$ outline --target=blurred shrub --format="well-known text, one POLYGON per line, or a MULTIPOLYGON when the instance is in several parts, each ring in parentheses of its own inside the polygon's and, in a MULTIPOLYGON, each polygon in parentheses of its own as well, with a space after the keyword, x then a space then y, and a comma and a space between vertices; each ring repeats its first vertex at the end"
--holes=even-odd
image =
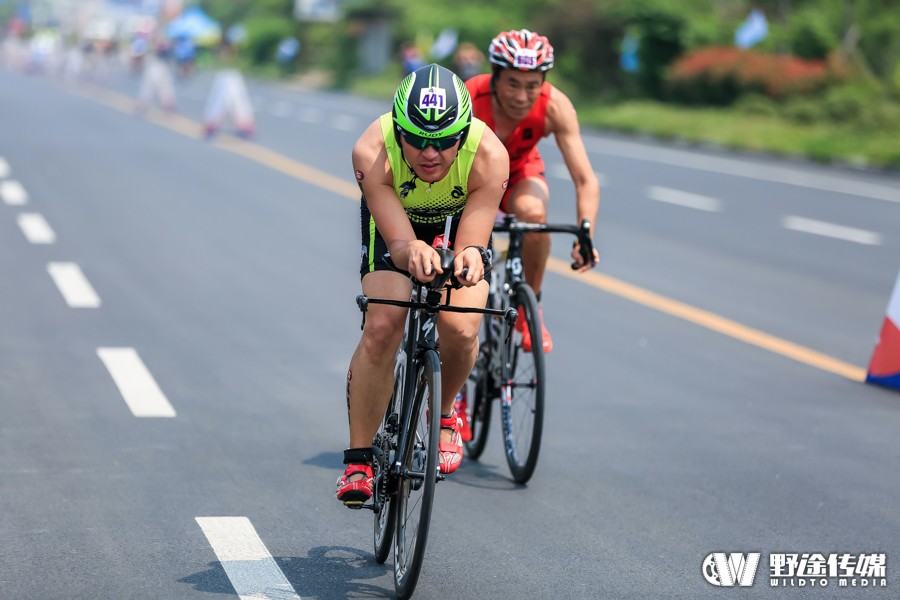
POLYGON ((821 90, 838 78, 843 77, 828 62, 821 60, 806 60, 791 56, 779 56, 731 47, 715 47, 701 50, 685 55, 673 64, 667 74, 668 89, 673 99, 680 102, 720 105, 732 104, 739 96, 748 93, 763 94, 777 100, 797 95, 809 95, 821 90))
POLYGON ((900 99, 900 60, 894 67, 891 79, 891 93, 895 98, 900 99))
POLYGON ((628 76, 619 68, 619 43, 623 35, 622 23, 601 18, 594 7, 585 2, 573 2, 565 12, 559 11, 544 16, 538 31, 549 38, 555 49, 555 66, 548 76, 554 84, 563 86, 567 94, 582 98, 599 98, 617 94, 627 87, 628 76))
POLYGON ((666 69, 684 50, 681 36, 685 25, 685 16, 676 9, 665 4, 650 2, 642 3, 636 1, 633 5, 634 12, 626 22, 638 27, 640 42, 638 50, 638 59, 640 66, 638 77, 643 93, 654 98, 662 98, 664 94, 666 69))
POLYGON ((809 8, 792 14, 787 31, 787 38, 791 52, 798 57, 811 60, 816 59, 825 59, 831 51, 837 47, 839 41, 837 35, 831 28, 826 18, 819 8, 809 8))
POLYGON ((732 44, 735 27, 711 14, 689 20, 683 36, 685 50, 692 50, 713 46, 722 46, 732 44))
POLYGON ((804 98, 794 98, 785 103, 782 109, 782 115, 786 118, 796 123, 806 125, 815 123, 823 120, 825 115, 822 106, 818 103, 810 99, 804 98))
POLYGON ((735 105, 736 109, 743 114, 749 115, 773 117, 778 116, 779 112, 778 105, 765 95, 756 93, 748 93, 739 98, 735 105))
POLYGON ((827 116, 831 119, 838 122, 857 121, 862 120, 867 112, 871 112, 873 108, 882 104, 883 94, 878 86, 870 83, 839 86, 828 91, 823 98, 823 107, 827 116))
POLYGON ((859 44, 869 66, 878 77, 887 80, 891 78, 900 59, 900 13, 895 2, 885 3, 883 7, 876 8, 878 3, 872 2, 868 8, 872 13, 861 22, 862 33, 859 44))
POLYGON ((291 22, 277 16, 261 16, 248 19, 245 23, 247 36, 243 51, 252 64, 259 65, 273 62, 279 41, 294 34, 294 29, 291 22))

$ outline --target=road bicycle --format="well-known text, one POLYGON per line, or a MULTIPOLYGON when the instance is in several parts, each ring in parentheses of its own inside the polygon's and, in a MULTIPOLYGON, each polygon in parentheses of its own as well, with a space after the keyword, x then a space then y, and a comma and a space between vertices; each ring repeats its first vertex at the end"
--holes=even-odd
MULTIPOLYGON (((443 479, 438 467, 438 453, 441 400, 441 383, 436 321, 439 312, 482 313, 514 324, 516 317, 516 310, 451 306, 451 291, 460 285, 451 280, 454 254, 447 248, 438 249, 443 272, 430 283, 423 283, 410 276, 413 286, 410 301, 401 301, 357 296, 357 303, 363 314, 363 326, 368 305, 385 304, 409 309, 404 338, 397 355, 393 391, 383 419, 373 441, 373 494, 371 503, 362 507, 375 511, 374 544, 376 562, 385 563, 393 545, 394 584, 398 598, 405 599, 412 595, 421 570, 427 538, 436 482, 443 479)), ((405 271, 396 268, 386 254, 385 259, 391 268, 407 275, 405 271)))
POLYGON ((583 220, 580 225, 558 225, 519 222, 511 215, 495 223, 493 231, 509 233, 509 241, 504 270, 495 269, 492 276, 487 306, 500 310, 515 308, 519 316, 515 327, 489 315, 484 318, 480 334, 479 354, 466 386, 467 414, 473 438, 465 444, 467 457, 475 460, 483 453, 488 437, 493 401, 499 399, 501 408, 500 413, 506 459, 514 480, 524 485, 532 476, 537 464, 542 434, 546 385, 541 333, 541 323, 536 295, 524 278, 521 255, 524 235, 531 233, 569 233, 576 236, 581 257, 585 264, 594 264, 589 220, 583 220), (530 335, 532 351, 523 350, 524 336, 530 335))

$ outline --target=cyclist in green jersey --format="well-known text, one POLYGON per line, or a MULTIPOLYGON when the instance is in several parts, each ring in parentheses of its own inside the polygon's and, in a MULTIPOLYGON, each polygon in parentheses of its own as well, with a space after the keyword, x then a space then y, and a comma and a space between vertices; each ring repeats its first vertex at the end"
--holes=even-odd
MULTIPOLYGON (((368 296, 408 301, 412 286, 408 278, 385 265, 382 256, 389 251, 393 263, 425 283, 441 272, 439 255, 434 249, 435 239, 443 234, 447 216, 452 217, 449 245, 455 251, 454 272, 464 287, 453 293, 453 304, 484 308, 489 287, 483 279, 489 260, 487 251, 493 224, 508 178, 508 154, 499 139, 482 121, 473 118, 470 98, 463 82, 448 69, 434 64, 419 68, 404 79, 395 92, 393 110, 373 122, 355 144, 352 155, 353 168, 362 193, 361 206, 362 243, 361 260, 362 291, 368 296)), ((351 360, 347 381, 350 444, 344 455, 345 471, 338 481, 336 495, 347 506, 358 507, 372 496, 371 443, 382 418, 392 390, 394 359, 403 335, 406 309, 384 305, 370 305, 361 339, 351 360)), ((454 399, 472 369, 478 351, 479 314, 441 313, 438 322, 442 367, 440 470, 446 474, 455 471, 462 459, 462 443, 459 432, 460 422, 453 410, 454 399)))

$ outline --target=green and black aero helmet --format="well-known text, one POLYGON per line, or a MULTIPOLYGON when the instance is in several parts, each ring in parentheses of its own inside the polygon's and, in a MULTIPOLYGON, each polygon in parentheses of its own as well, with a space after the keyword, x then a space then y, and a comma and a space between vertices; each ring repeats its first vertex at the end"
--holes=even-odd
POLYGON ((464 83, 452 71, 436 64, 429 64, 411 73, 402 80, 395 93, 392 113, 398 144, 402 135, 407 143, 421 150, 431 144, 439 150, 450 148, 460 139, 460 147, 465 141, 472 119, 472 109, 470 97, 464 83))

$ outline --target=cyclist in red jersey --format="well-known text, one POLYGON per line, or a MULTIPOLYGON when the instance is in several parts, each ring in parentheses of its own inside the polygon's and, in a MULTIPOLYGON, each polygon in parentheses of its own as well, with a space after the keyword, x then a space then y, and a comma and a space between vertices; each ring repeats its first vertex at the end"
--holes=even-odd
MULTIPOLYGON (((465 82, 470 95, 475 116, 486 123, 506 146, 510 159, 510 174, 509 185, 501 204, 501 210, 513 214, 522 222, 546 223, 549 188, 544 176, 544 163, 536 147, 541 138, 553 134, 575 186, 577 222, 587 218, 594 225, 599 205, 599 183, 590 163, 580 132, 576 112, 570 98, 545 80, 546 72, 554 66, 553 49, 547 38, 525 29, 500 33, 491 43, 489 51, 492 73, 474 76, 465 82)), ((540 301, 543 275, 550 250, 550 235, 526 234, 523 247, 523 266, 525 277, 540 301)), ((541 312, 543 351, 549 352, 553 345, 541 312)), ((572 257, 581 272, 590 269, 591 265, 583 263, 576 244, 572 251, 572 257)), ((524 336, 526 351, 530 349, 530 336, 524 336)), ((516 326, 521 329, 527 327, 523 321, 516 326)), ((594 263, 599 258, 595 248, 594 263)))

